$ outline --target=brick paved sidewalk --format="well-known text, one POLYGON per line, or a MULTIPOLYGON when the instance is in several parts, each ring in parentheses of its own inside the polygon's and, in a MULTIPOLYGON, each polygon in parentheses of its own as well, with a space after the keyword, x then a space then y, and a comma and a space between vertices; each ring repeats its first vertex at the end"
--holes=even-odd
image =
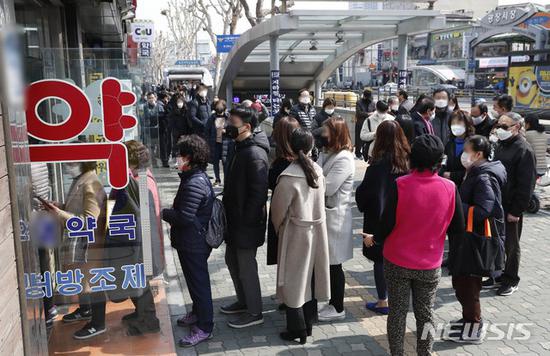
MULTIPOLYGON (((284 314, 276 310, 278 302, 274 299, 276 270, 274 266, 266 266, 266 251, 265 246, 258 250, 258 263, 264 303, 264 325, 242 330, 231 329, 226 325, 228 318, 218 312, 220 306, 234 300, 234 288, 224 261, 224 247, 214 250, 209 260, 215 315, 214 338, 194 348, 177 350, 179 355, 353 355, 387 355, 386 318, 365 310, 365 301, 374 301, 376 293, 373 276, 372 265, 361 253, 361 240, 357 238, 354 251, 354 258, 344 264, 347 285, 345 302, 347 317, 343 321, 319 324, 314 327, 313 334, 306 345, 284 342, 277 336, 285 327, 284 314)), ((497 297, 493 291, 482 291, 482 313, 485 321, 491 323, 524 323, 531 336, 524 340, 517 340, 522 336, 521 329, 511 332, 510 340, 486 340, 482 345, 460 345, 447 341, 437 341, 433 351, 440 355, 550 355, 550 287, 546 277, 550 261, 550 244, 546 241, 550 235, 550 214, 543 212, 537 215, 525 217, 522 244, 521 281, 519 291, 509 297, 497 297)), ((176 340, 187 333, 187 329, 176 326, 175 320, 183 314, 191 301, 176 256, 167 242, 166 250, 167 264, 168 297, 176 340)), ((447 276, 442 279, 438 291, 435 309, 436 323, 460 319, 460 307, 454 295, 450 280, 447 276)), ((164 207, 169 206, 176 192, 179 182, 176 172, 165 169, 156 171, 164 207)), ((410 311, 407 323, 408 329, 406 340, 407 355, 413 355, 416 341, 414 319, 410 311)), ((358 233, 362 226, 362 216, 354 207, 354 228, 358 233)), ((356 178, 357 183, 362 179, 365 167, 362 163, 358 163, 356 178)), ((499 325, 500 329, 507 333, 509 325, 499 325)))

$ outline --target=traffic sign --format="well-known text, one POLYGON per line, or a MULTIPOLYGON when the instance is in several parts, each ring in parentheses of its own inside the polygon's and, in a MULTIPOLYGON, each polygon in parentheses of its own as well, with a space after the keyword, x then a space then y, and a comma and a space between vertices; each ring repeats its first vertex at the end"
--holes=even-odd
POLYGON ((216 35, 217 42, 216 45, 216 49, 218 53, 229 53, 231 50, 234 44, 238 39, 241 35, 216 35))

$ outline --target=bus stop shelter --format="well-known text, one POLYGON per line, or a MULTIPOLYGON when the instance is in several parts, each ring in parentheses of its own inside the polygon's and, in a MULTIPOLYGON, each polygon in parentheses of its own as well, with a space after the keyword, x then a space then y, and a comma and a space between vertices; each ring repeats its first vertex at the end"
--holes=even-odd
POLYGON ((253 27, 241 35, 225 60, 218 90, 218 95, 231 101, 234 92, 247 93, 270 92, 273 111, 278 110, 279 96, 279 89, 288 92, 294 92, 303 87, 315 92, 315 97, 319 99, 322 85, 337 68, 358 51, 385 40, 397 38, 399 51, 398 64, 401 85, 406 84, 407 56, 408 37, 417 34, 445 28, 445 16, 438 11, 430 10, 292 10, 285 14, 277 15, 253 27))

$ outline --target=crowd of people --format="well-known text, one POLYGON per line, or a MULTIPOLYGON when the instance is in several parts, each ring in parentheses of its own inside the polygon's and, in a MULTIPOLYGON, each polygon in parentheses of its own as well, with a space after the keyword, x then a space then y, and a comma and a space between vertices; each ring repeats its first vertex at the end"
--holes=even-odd
MULTIPOLYGON (((299 90, 297 103, 286 97, 273 120, 273 132, 269 138, 259 125, 268 115, 263 103, 247 100, 229 109, 223 99, 208 100, 208 88, 199 84, 191 90, 179 86, 172 95, 147 93, 140 119, 145 146, 158 155, 166 168, 172 155, 180 176, 180 184, 172 205, 156 211, 157 218, 169 223, 172 248, 176 249, 193 304, 191 311, 176 321, 178 325, 190 327, 190 333, 179 341, 180 347, 194 346, 213 337, 214 314, 208 264, 212 248, 205 238, 215 210, 215 185, 223 186, 222 200, 226 216, 225 259, 235 290, 234 301, 220 308, 221 313, 233 316, 227 324, 232 328, 241 329, 264 323, 263 306, 256 254, 267 238, 267 264, 277 266, 276 287, 280 310, 286 312, 286 330, 279 335, 284 340, 306 343, 315 324, 346 319, 344 263, 352 258, 354 241, 352 211, 354 204, 364 214, 362 239, 364 256, 372 261, 378 301, 365 304, 373 312, 387 316, 387 334, 392 355, 402 355, 411 291, 418 338, 417 353, 425 356, 432 350, 433 333, 423 331, 434 327, 433 306, 443 267, 448 268, 463 315, 454 324, 452 341, 478 343, 483 341, 483 323, 480 301, 481 288, 495 288, 498 295, 507 296, 518 290, 522 223, 538 175, 545 174, 546 137, 537 117, 523 118, 513 111, 513 99, 507 95, 496 97, 491 111, 483 100, 475 103, 469 113, 460 109, 457 101, 445 89, 437 89, 430 95, 420 95, 413 104, 405 89, 387 100, 374 101, 371 89, 365 89, 355 111, 355 145, 347 121, 336 113, 336 102, 328 97, 317 112, 308 90, 299 90), (362 184, 354 188, 355 165, 358 159, 369 162, 362 184), (208 163, 213 165, 214 178, 207 175, 208 163)), ((126 318, 141 320, 151 312, 148 322, 152 331, 159 328, 146 286, 136 299, 136 312, 126 318)), ((101 298, 89 307, 82 304, 74 313, 89 315, 95 328, 104 327, 105 302, 101 298)), ((141 161, 136 155, 133 174, 141 161)), ((145 331, 132 324, 138 334, 145 331)))

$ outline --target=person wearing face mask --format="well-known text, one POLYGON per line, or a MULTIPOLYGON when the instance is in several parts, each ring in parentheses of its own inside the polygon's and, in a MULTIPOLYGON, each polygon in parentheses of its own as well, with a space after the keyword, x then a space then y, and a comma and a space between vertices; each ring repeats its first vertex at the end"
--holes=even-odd
POLYGON ((196 95, 193 100, 189 104, 189 118, 191 122, 192 126, 192 132, 204 138, 206 137, 205 131, 206 125, 211 115, 211 106, 210 102, 208 98, 208 90, 206 86, 202 84, 197 86, 196 95))
POLYGON ((345 319, 346 312, 344 306, 345 277, 342 264, 353 257, 353 227, 351 206, 353 201, 352 197, 355 166, 352 141, 346 121, 342 117, 334 116, 323 123, 323 132, 322 136, 323 148, 317 163, 322 167, 326 182, 325 201, 325 208, 327 220, 330 266, 330 281, 331 297, 330 302, 321 309, 318 314, 319 321, 331 321, 345 319))
POLYGON ((476 135, 481 135, 489 138, 490 135, 495 122, 488 114, 488 106, 484 103, 475 103, 471 108, 471 115, 475 130, 476 135))
POLYGON ((335 100, 331 98, 326 98, 323 103, 321 111, 316 114, 312 123, 312 133, 314 137, 315 141, 315 145, 317 148, 321 148, 321 142, 322 126, 324 122, 334 115, 336 104, 335 100))
POLYGON ((147 103, 142 107, 143 113, 140 120, 140 126, 142 127, 141 136, 141 140, 150 148, 152 153, 155 158, 152 162, 155 167, 158 165, 156 158, 160 157, 161 149, 159 137, 160 133, 160 121, 164 119, 165 114, 164 105, 159 101, 157 101, 157 95, 153 92, 149 92, 147 95, 147 103))
POLYGON ((158 118, 159 120, 159 151, 161 162, 163 167, 168 168, 169 166, 168 162, 169 158, 172 148, 172 139, 171 126, 169 120, 169 105, 169 94, 166 92, 160 92, 158 98, 157 105, 161 107, 158 118))
MULTIPOLYGON (((60 220, 62 226, 66 226, 67 220, 76 216, 86 219, 90 216, 96 220, 97 225, 94 231, 95 241, 92 245, 85 236, 70 238, 65 232, 61 246, 61 263, 64 271, 80 269, 85 276, 83 285, 84 289, 82 293, 78 295, 79 306, 73 311, 63 316, 62 320, 65 324, 90 320, 92 316, 92 309, 97 301, 103 297, 103 293, 92 293, 88 282, 91 277, 90 269, 94 268, 103 267, 102 262, 103 250, 107 197, 102 184, 96 173, 96 162, 85 162, 81 163, 64 163, 63 171, 73 180, 64 204, 54 202, 44 206, 60 220)), ((105 321, 95 324, 87 323, 79 330, 74 333, 74 338, 79 339, 96 336, 106 331, 105 321)))
POLYGON ((426 97, 415 105, 415 112, 411 115, 414 126, 414 132, 416 137, 426 134, 434 134, 434 129, 431 121, 432 121, 435 116, 435 104, 433 99, 429 97, 426 97))
POLYGON ((472 122, 469 116, 464 112, 459 111, 451 113, 450 126, 451 136, 445 147, 446 160, 439 173, 443 177, 451 180, 455 183, 457 187, 460 187, 466 170, 461 161, 461 157, 463 152, 465 140, 474 134, 474 130, 472 122))
POLYGON ((453 94, 450 98, 448 109, 452 112, 456 112, 461 110, 458 102, 458 98, 454 95, 453 94))
POLYGON ((293 102, 291 98, 284 98, 282 102, 280 108, 280 110, 274 115, 273 122, 273 128, 281 118, 285 117, 290 115, 291 110, 293 106, 293 102))
POLYGON ((389 109, 388 113, 396 118, 398 117, 399 107, 399 100, 397 96, 389 96, 387 104, 388 102, 389 109))
POLYGON ((361 131, 364 125, 365 120, 370 116, 376 111, 376 107, 372 95, 372 90, 368 88, 364 88, 362 97, 356 104, 355 117, 355 155, 357 159, 363 159, 364 154, 366 153, 362 152, 365 142, 361 138, 361 131))
POLYGON ((316 114, 316 111, 314 107, 311 103, 311 97, 309 91, 306 89, 301 89, 298 94, 298 103, 291 108, 290 116, 296 118, 300 124, 300 126, 308 130, 311 130, 311 126, 313 121, 316 114))
POLYGON ((449 92, 443 88, 439 88, 434 91, 433 97, 435 105, 435 116, 431 122, 434 130, 434 134, 440 138, 444 145, 448 142, 450 133, 450 128, 449 124, 450 118, 452 112, 449 108, 449 101, 450 97, 449 92))
POLYGON ((468 217, 471 209, 472 212, 466 222, 468 227, 468 220, 477 236, 473 236, 467 232, 463 235, 451 235, 449 241, 449 257, 448 266, 452 279, 452 283, 457 299, 462 307, 462 318, 453 324, 449 339, 461 343, 482 343, 483 324, 480 301, 480 291, 482 287, 482 276, 488 276, 503 267, 504 261, 501 247, 504 243, 504 213, 501 202, 501 192, 507 177, 505 168, 500 161, 487 161, 491 151, 491 145, 487 138, 479 135, 469 137, 466 141, 461 158, 463 164, 466 168, 466 176, 459 189, 464 216, 468 217), (474 244, 470 242, 485 235, 484 227, 487 220, 491 229, 491 237, 484 242, 487 246, 482 254, 481 244, 474 244), (473 256, 480 256, 479 260, 473 256))
POLYGON ((499 96, 494 99, 494 103, 493 110, 495 111, 497 119, 501 117, 503 115, 512 116, 508 114, 511 113, 513 109, 514 102, 513 97, 507 94, 502 94, 504 95, 499 96))
POLYGON ((162 219, 170 224, 170 231, 171 245, 177 252, 193 304, 191 311, 177 320, 177 325, 190 327, 190 333, 179 340, 179 346, 184 347, 191 347, 211 338, 213 329, 213 308, 211 287, 208 266, 208 259, 212 249, 206 241, 205 232, 211 219, 215 194, 209 179, 205 172, 209 158, 208 145, 205 140, 195 134, 183 137, 178 145, 179 153, 177 159, 180 178, 180 184, 171 208, 165 208, 162 212, 162 219))
POLYGON ((230 139, 225 134, 228 119, 226 103, 225 100, 219 99, 215 105, 215 111, 209 119, 206 126, 206 137, 208 141, 210 152, 210 162, 213 166, 215 178, 214 186, 217 186, 221 184, 220 170, 220 160, 222 163, 223 172, 225 177, 226 171, 226 161, 229 144, 230 139))
POLYGON ((268 165, 269 142, 264 132, 256 130, 258 123, 257 113, 253 109, 237 107, 230 111, 229 124, 226 128, 226 134, 235 141, 235 148, 225 177, 223 203, 226 210, 227 227, 225 260, 235 287, 236 301, 230 304, 222 306, 220 310, 223 314, 238 315, 235 319, 230 320, 228 325, 233 328, 244 328, 263 323, 261 292, 256 257, 257 249, 264 244, 267 218, 266 204, 268 195, 268 165))
POLYGON ((376 137, 376 132, 377 128, 383 121, 390 120, 395 120, 394 116, 388 113, 389 107, 387 103, 383 100, 379 100, 375 105, 376 111, 365 120, 362 127, 360 132, 360 136, 361 140, 365 143, 362 149, 363 157, 367 162, 372 154, 372 150, 374 146, 374 142, 376 137))
POLYGON ((188 135, 192 133, 192 126, 188 116, 187 104, 185 100, 185 97, 180 95, 181 96, 176 96, 176 101, 174 107, 171 111, 169 115, 169 119, 172 130, 172 156, 174 159, 177 155, 177 145, 179 140, 181 136, 188 135))
POLYGON ((506 263, 501 279, 488 280, 484 282, 484 287, 492 287, 501 282, 501 286, 497 291, 498 295, 509 296, 517 290, 520 279, 519 275, 520 253, 520 239, 522 231, 523 215, 527 208, 533 192, 536 179, 536 170, 534 153, 531 147, 520 132, 521 122, 516 116, 512 117, 503 114, 499 119, 495 129, 499 142, 495 149, 494 160, 500 160, 506 169, 508 180, 502 192, 502 204, 505 212, 506 226, 506 239, 505 243, 506 263))

